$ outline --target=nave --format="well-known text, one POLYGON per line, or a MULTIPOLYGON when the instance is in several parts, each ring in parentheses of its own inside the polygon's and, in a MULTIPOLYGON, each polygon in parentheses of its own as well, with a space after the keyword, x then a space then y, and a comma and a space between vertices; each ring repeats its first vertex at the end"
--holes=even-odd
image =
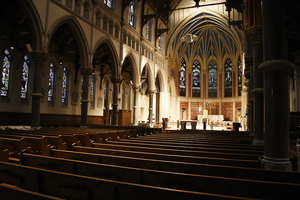
POLYGON ((260 169, 261 161, 264 151, 263 146, 252 145, 253 138, 246 132, 225 131, 171 130, 166 131, 158 128, 125 127, 95 126, 83 129, 76 127, 45 127, 38 130, 26 130, 4 129, 0 131, 0 188, 1 197, 5 199, 105 199, 109 200, 126 199, 201 199, 297 199, 300 187, 299 181, 300 173, 294 172, 260 169))

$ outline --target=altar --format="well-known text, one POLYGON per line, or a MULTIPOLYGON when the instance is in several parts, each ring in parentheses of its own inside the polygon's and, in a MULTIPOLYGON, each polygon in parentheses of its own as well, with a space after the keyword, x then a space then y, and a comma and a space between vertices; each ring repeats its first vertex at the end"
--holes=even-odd
MULTIPOLYGON (((212 122, 217 125, 218 125, 223 122, 224 118, 224 116, 222 115, 207 115, 207 123, 208 125, 212 122)), ((203 115, 198 115, 197 118, 198 122, 199 120, 201 124, 203 122, 203 118, 205 118, 205 116, 203 115)))

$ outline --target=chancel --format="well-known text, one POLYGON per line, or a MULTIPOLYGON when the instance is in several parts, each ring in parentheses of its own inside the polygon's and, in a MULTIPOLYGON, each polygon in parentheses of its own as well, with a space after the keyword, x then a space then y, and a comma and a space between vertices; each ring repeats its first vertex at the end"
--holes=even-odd
POLYGON ((0 116, 0 199, 137 199, 293 199, 299 199, 300 157, 300 103, 299 70, 300 56, 300 1, 257 0, 29 0, 1 1, 0 59, 3 64, 1 69, 0 116))

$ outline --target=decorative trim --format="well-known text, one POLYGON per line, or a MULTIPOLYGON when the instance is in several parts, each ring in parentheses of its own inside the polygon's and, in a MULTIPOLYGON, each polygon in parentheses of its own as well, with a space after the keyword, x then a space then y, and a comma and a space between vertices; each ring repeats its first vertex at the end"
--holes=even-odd
POLYGON ((285 60, 269 60, 267 61, 266 61, 262 63, 258 66, 258 69, 262 71, 277 70, 287 70, 289 71, 294 70, 294 64, 292 62, 285 60))
POLYGON ((32 97, 36 97, 40 98, 44 96, 40 93, 32 93, 31 95, 32 97))
POLYGON ((262 26, 260 25, 256 25, 254 26, 253 26, 247 29, 245 29, 245 33, 247 38, 249 39, 252 44, 261 43, 263 42, 262 33, 262 26))
POLYGON ((259 94, 259 93, 263 94, 264 92, 264 88, 256 88, 254 89, 253 90, 252 88, 251 93, 254 93, 259 94))

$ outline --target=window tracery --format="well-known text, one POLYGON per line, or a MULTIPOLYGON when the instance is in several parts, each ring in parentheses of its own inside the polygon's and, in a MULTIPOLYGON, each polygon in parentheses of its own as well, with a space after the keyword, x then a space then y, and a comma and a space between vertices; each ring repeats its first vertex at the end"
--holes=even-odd
POLYGON ((22 76, 21 93, 21 98, 25 99, 27 97, 28 87, 28 83, 29 67, 29 60, 27 55, 25 55, 24 58, 23 67, 22 76))
POLYGON ((10 53, 8 49, 5 49, 4 54, 3 64, 2 75, 1 92, 1 96, 6 96, 8 95, 9 85, 10 72, 11 62, 11 57, 10 53))
POLYGON ((53 102, 54 84, 54 78, 55 74, 54 71, 54 67, 53 63, 50 63, 49 68, 49 73, 48 88, 48 102, 53 102))
POLYGON ((186 63, 184 59, 182 57, 181 64, 180 80, 180 96, 186 96, 186 63))
POLYGON ((239 56, 238 65, 238 96, 241 96, 242 86, 242 66, 241 61, 239 56))
POLYGON ((215 61, 213 60, 211 61, 210 62, 208 66, 208 97, 217 97, 217 65, 215 61))
POLYGON ((63 72, 62 87, 62 103, 66 103, 67 101, 67 74, 68 76, 66 67, 63 68, 63 72))
POLYGON ((200 64, 198 60, 195 60, 192 67, 192 97, 200 97, 201 95, 201 68, 200 64))
POLYGON ((225 72, 224 75, 225 91, 225 97, 232 97, 232 63, 231 59, 227 58, 224 65, 225 72))

